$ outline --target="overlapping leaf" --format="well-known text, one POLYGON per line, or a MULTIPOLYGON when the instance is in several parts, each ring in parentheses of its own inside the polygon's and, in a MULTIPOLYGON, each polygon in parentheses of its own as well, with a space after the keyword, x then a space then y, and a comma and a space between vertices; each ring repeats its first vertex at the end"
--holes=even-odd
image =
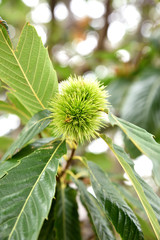
POLYGON ((36 135, 42 131, 43 129, 47 127, 50 122, 50 117, 49 119, 50 111, 46 110, 43 110, 33 116, 29 122, 26 125, 15 142, 11 145, 7 152, 6 152, 2 158, 2 161, 6 159, 8 157, 15 153, 15 151, 17 151, 22 147, 30 140, 36 135))
POLYGON ((52 198, 54 197, 56 181, 56 177, 58 165, 59 160, 62 155, 66 153, 65 142, 54 142, 54 144, 45 146, 35 151, 31 154, 21 159, 21 163, 16 167, 8 171, 8 175, 4 176, 0 181, 0 210, 1 214, 0 221, 0 239, 6 240, 21 239, 26 239, 35 240, 38 236, 42 225, 44 220, 47 216, 51 205, 52 198))
POLYGON ((110 113, 109 114, 109 119, 112 125, 116 125, 120 127, 127 136, 140 151, 151 159, 153 163, 153 173, 157 184, 160 186, 160 144, 159 144, 154 140, 152 135, 145 130, 137 126, 117 117, 110 113))
POLYGON ((35 151, 35 150, 52 141, 55 138, 44 138, 40 139, 31 144, 30 144, 25 147, 19 152, 13 156, 14 157, 5 161, 0 161, 0 177, 1 179, 4 175, 8 174, 8 171, 15 167, 19 165, 21 161, 21 159, 35 151))
POLYGON ((38 35, 34 27, 27 23, 24 28, 21 34, 18 45, 15 51, 13 50, 7 31, 4 26, 0 25, 0 77, 2 81, 8 85, 11 89, 11 91, 14 95, 25 107, 32 115, 48 106, 48 102, 51 97, 53 97, 57 89, 58 84, 56 74, 54 70, 51 62, 48 55, 47 49, 43 45, 41 39, 38 35))
POLYGON ((160 239, 160 226, 158 222, 158 219, 160 223, 160 200, 157 195, 153 192, 152 188, 144 181, 140 177, 134 170, 134 167, 132 162, 122 148, 114 144, 112 144, 112 140, 109 138, 103 135, 103 138, 111 149, 121 165, 124 170, 127 174, 129 178, 132 183, 135 190, 145 210, 148 217, 157 237, 157 239, 160 239))
POLYGON ((88 165, 91 178, 91 182, 98 201, 103 208, 106 214, 109 219, 113 224, 115 227, 117 231, 121 236, 123 240, 142 240, 144 239, 139 222, 133 212, 129 207, 125 201, 121 198, 118 192, 110 181, 106 174, 95 164, 92 162, 88 162, 88 165))
POLYGON ((77 207, 76 196, 76 191, 68 186, 66 186, 62 184, 58 187, 57 192, 55 210, 55 223, 56 239, 59 240, 80 240, 81 238, 80 231, 80 227, 78 217, 77 207))
POLYGON ((74 179, 74 181, 76 184, 80 193, 80 197, 84 206, 85 206, 89 214, 90 218, 95 230, 97 236, 99 240, 104 240, 108 239, 111 240, 115 240, 115 238, 110 228, 110 224, 103 209, 104 208, 101 208, 98 202, 86 189, 85 185, 80 181, 74 179))

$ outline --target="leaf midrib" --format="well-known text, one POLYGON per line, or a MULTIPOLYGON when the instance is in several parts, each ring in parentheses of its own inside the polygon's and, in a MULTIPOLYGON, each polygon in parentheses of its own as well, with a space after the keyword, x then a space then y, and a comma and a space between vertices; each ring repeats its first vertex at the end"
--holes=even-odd
POLYGON ((6 40, 2 30, 0 28, 0 31, 4 40, 4 41, 12 53, 21 71, 25 79, 33 94, 43 109, 45 109, 44 105, 42 103, 32 87, 32 86, 29 81, 20 64, 15 54, 15 53, 12 48, 11 48, 6 40))
POLYGON ((49 159, 47 163, 39 176, 32 188, 25 202, 24 203, 24 204, 20 212, 14 225, 11 232, 10 232, 8 240, 10 240, 13 234, 13 233, 16 229, 16 227, 21 216, 24 211, 25 208, 30 198, 31 197, 34 190, 42 175, 46 169, 48 165, 57 151, 60 146, 62 145, 63 141, 57 146, 57 147, 49 159))

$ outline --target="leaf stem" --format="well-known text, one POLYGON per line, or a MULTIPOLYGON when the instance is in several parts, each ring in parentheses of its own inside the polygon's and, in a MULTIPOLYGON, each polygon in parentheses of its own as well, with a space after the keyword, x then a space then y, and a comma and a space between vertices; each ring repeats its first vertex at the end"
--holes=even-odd
POLYGON ((67 163, 65 167, 59 175, 58 177, 59 179, 64 175, 66 171, 70 166, 73 159, 74 153, 75 155, 76 148, 73 148, 71 151, 71 153, 69 159, 68 158, 67 163))

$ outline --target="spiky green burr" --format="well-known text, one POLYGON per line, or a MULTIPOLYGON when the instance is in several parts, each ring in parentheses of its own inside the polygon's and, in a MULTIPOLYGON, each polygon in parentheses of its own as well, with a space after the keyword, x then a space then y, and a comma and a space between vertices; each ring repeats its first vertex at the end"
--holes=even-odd
POLYGON ((64 139, 74 140, 77 142, 83 143, 85 139, 89 141, 91 137, 95 138, 96 134, 100 129, 103 125, 102 118, 102 110, 108 108, 108 102, 107 100, 108 94, 104 87, 96 80, 85 79, 79 76, 79 77, 73 76, 75 77, 69 77, 69 79, 64 81, 60 84, 60 91, 56 95, 51 101, 50 107, 52 120, 50 125, 54 135, 58 137, 62 135, 64 139))

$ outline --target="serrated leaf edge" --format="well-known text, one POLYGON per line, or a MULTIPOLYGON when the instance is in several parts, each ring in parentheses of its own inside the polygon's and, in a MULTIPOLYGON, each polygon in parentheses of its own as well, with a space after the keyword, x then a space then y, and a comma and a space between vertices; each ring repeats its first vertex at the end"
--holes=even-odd
POLYGON ((31 190, 21 210, 13 227, 11 232, 10 232, 8 240, 10 240, 14 231, 16 230, 16 227, 25 207, 33 191, 42 175, 46 169, 48 165, 52 159, 59 147, 62 145, 63 141, 57 146, 57 147, 53 153, 45 166, 43 170, 36 181, 31 190))

